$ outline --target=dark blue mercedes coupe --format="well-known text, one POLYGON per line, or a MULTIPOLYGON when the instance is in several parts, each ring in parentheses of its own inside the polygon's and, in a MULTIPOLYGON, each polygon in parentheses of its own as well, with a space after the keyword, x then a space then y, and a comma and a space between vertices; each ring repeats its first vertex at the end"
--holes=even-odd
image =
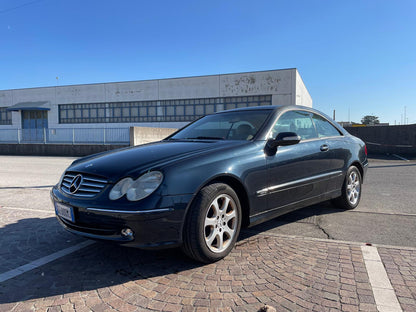
POLYGON ((316 110, 300 106, 264 106, 224 111, 202 117, 159 142, 93 155, 74 161, 51 192, 57 218, 66 230, 93 239, 109 241, 129 246, 149 249, 153 248, 180 247, 191 258, 207 263, 219 260, 230 253, 238 237, 241 227, 251 226, 297 209, 328 200, 345 209, 355 208, 359 203, 362 191, 362 184, 368 165, 366 146, 361 140, 351 135, 330 118, 316 110))

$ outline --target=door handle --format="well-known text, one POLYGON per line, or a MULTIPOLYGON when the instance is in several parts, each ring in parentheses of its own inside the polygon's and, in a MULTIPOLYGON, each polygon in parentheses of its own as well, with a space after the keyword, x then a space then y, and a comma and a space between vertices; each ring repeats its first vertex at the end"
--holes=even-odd
POLYGON ((320 149, 321 151, 325 152, 329 150, 329 146, 326 144, 325 144, 321 146, 320 149))

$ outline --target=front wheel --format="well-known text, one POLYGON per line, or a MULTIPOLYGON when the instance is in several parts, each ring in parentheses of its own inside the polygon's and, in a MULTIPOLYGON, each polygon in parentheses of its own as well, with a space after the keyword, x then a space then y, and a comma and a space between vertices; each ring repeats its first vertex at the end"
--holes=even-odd
POLYGON ((182 249, 187 255, 196 260, 201 262, 208 263, 217 261, 228 255, 234 246, 240 231, 242 218, 241 207, 238 196, 230 186, 222 183, 215 183, 205 187, 199 192, 191 206, 186 221, 184 228, 182 249))
POLYGON ((342 195, 334 200, 334 203, 338 206, 344 209, 353 209, 358 206, 361 197, 362 183, 362 179, 361 174, 357 167, 351 166, 348 170, 346 175, 342 189, 342 195))

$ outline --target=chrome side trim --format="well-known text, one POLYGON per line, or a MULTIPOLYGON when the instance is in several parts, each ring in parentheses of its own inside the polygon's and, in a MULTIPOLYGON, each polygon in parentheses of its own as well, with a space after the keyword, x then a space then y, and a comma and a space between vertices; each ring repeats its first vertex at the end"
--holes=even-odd
POLYGON ((326 192, 322 194, 318 195, 295 202, 287 204, 283 206, 270 209, 269 210, 260 212, 251 216, 250 215, 250 219, 254 218, 258 216, 266 214, 271 212, 276 211, 280 209, 283 209, 287 207, 295 204, 295 205, 300 203, 309 201, 309 200, 317 198, 322 196, 323 195, 334 193, 334 191, 329 191, 331 192, 326 192))
POLYGON ((338 176, 342 174, 341 170, 333 172, 317 175, 285 183, 278 185, 268 187, 257 191, 256 194, 258 197, 267 195, 271 193, 279 191, 279 190, 284 188, 288 188, 294 185, 304 183, 317 179, 326 178, 324 177, 338 176))
POLYGON ((133 211, 117 210, 103 209, 99 208, 95 208, 89 207, 91 208, 87 208, 86 207, 87 211, 92 211, 109 213, 126 214, 137 214, 141 215, 144 214, 159 213, 173 211, 173 208, 167 208, 157 209, 142 211, 133 211))

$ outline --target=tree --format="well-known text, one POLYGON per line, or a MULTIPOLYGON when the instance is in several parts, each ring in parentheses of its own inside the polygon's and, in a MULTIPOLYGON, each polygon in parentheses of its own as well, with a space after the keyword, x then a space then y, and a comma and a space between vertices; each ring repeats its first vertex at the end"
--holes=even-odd
POLYGON ((370 115, 366 115, 361 119, 361 123, 365 125, 372 125, 379 124, 380 122, 377 116, 370 115))

